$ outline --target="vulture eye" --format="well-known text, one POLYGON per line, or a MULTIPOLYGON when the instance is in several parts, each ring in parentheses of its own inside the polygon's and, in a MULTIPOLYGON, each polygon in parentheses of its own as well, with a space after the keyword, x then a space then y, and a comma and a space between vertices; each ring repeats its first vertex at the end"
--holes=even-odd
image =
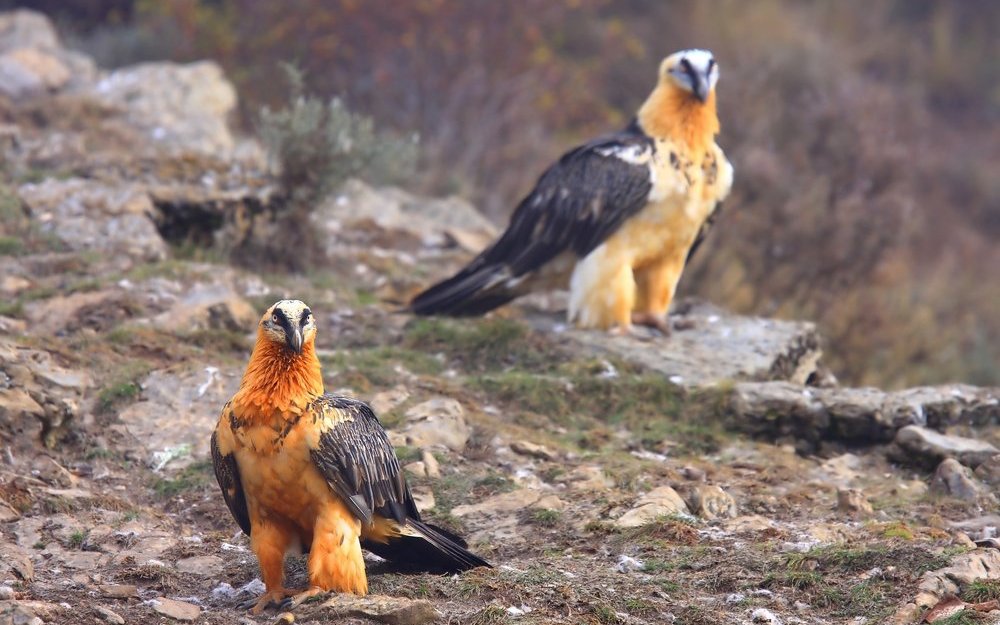
POLYGON ((273 315, 272 316, 271 321, 276 324, 280 323, 279 315, 275 314, 273 315))

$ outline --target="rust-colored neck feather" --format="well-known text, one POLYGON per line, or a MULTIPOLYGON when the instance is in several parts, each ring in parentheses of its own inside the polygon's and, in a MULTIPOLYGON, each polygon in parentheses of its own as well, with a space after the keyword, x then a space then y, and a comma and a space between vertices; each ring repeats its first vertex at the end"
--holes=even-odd
POLYGON ((309 341, 304 345, 301 354, 295 354, 270 340, 260 330, 239 390, 233 399, 233 406, 238 418, 247 422, 261 422, 270 420, 277 416, 292 416, 301 413, 311 400, 322 394, 324 390, 320 363, 315 352, 314 341, 309 341))
POLYGON ((716 98, 715 91, 710 92, 705 102, 701 102, 691 94, 668 83, 660 83, 638 111, 638 121, 645 132, 652 137, 662 139, 670 139, 688 147, 692 152, 695 160, 699 160, 710 147, 720 128, 716 107, 716 98))

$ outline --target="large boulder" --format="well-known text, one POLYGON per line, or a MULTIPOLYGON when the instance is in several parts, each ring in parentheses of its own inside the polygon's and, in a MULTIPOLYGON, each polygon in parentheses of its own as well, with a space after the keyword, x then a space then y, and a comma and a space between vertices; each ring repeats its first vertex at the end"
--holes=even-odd
POLYGON ((115 70, 97 81, 88 92, 91 97, 105 105, 120 110, 126 121, 141 131, 156 150, 180 154, 193 152, 225 157, 234 149, 234 139, 228 127, 227 118, 237 104, 236 92, 218 64, 210 61, 202 61, 185 65, 167 62, 145 63, 115 70))
POLYGON ((94 64, 87 56, 64 49, 50 20, 43 14, 28 10, 19 10, 0 14, 0 94, 17 99, 47 94, 69 87, 85 83, 92 79, 96 72, 94 64))
POLYGON ((167 247, 151 218, 155 210, 147 193, 139 186, 128 184, 113 184, 76 178, 64 180, 50 179, 37 183, 24 184, 18 188, 18 193, 29 209, 32 217, 44 231, 50 232, 72 250, 98 252, 109 258, 141 260, 162 260, 168 256, 167 247))

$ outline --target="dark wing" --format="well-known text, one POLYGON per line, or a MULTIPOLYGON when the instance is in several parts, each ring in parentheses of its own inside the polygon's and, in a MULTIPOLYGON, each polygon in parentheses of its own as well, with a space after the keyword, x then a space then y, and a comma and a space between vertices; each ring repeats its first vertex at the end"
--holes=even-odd
POLYGON ((353 513, 367 526, 371 523, 375 514, 404 523, 408 518, 420 521, 420 516, 388 437, 371 408, 362 401, 326 394, 314 401, 310 408, 321 431, 317 447, 310 451, 313 463, 320 471, 333 491, 345 501, 353 513))
POLYGON ((578 257, 584 257, 608 238, 630 217, 639 212, 647 204, 652 184, 648 163, 655 149, 654 143, 634 122, 626 130, 590 142, 567 153, 542 175, 529 195, 523 199, 514 212, 507 228, 500 238, 457 274, 417 295, 411 303, 410 310, 417 314, 445 314, 460 315, 481 314, 518 296, 522 276, 538 269, 564 252, 571 251, 578 257))
POLYGON ((225 501, 231 513, 245 534, 250 535, 251 527, 247 505, 235 457, 231 454, 223 455, 219 449, 217 432, 213 432, 211 439, 211 449, 214 471, 225 501))
POLYGON ((717 202, 714 208, 700 227, 695 239, 686 257, 685 265, 690 263, 696 252, 707 236, 721 212, 722 202, 717 202))

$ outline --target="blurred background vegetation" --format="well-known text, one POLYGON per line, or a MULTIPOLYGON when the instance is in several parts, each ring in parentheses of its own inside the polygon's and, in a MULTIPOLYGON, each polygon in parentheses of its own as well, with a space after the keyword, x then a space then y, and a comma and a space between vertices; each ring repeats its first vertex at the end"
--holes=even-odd
POLYGON ((52 15, 69 41, 108 68, 154 59, 221 61, 240 91, 243 128, 252 132, 261 109, 289 101, 282 61, 303 69, 309 91, 325 98, 337 96, 352 110, 373 118, 379 128, 420 135, 418 169, 405 186, 424 193, 461 193, 500 224, 547 164, 578 141, 625 124, 652 87, 659 59, 678 48, 712 48, 722 67, 719 97, 723 130, 719 141, 736 167, 736 183, 719 224, 681 283, 681 295, 698 295, 740 312, 817 320, 827 340, 828 362, 843 382, 889 386, 954 381, 1000 385, 1000 45, 1000 1, 870 0, 866 2, 587 0, 289 0, 278 2, 255 0, 3 0, 0 6, 29 6, 52 15))

